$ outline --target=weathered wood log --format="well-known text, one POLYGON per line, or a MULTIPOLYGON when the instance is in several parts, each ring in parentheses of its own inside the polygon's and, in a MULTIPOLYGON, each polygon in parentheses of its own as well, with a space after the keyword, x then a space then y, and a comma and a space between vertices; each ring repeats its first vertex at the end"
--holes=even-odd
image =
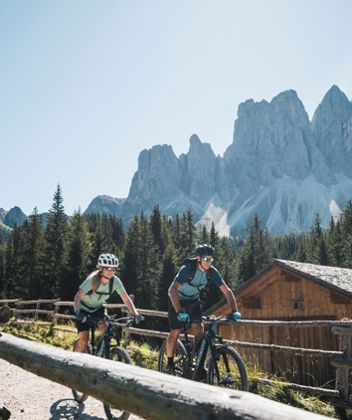
MULTIPOLYGON (((157 317, 166 318, 168 317, 168 313, 164 311, 151 310, 145 309, 139 309, 139 308, 137 309, 139 314, 147 316, 152 316, 157 317)), ((122 312, 128 312, 127 309, 126 310, 122 310, 122 312)))
POLYGON ((0 305, 5 304, 9 304, 14 303, 20 300, 18 299, 1 299, 0 301, 0 305))
POLYGON ((352 328, 351 326, 337 325, 336 326, 332 326, 332 328, 331 330, 333 334, 346 335, 352 335, 352 328))
POLYGON ((0 398, 0 420, 8 420, 10 418, 11 414, 11 413, 1 400, 0 398))
POLYGON ((18 300, 14 303, 18 306, 21 306, 38 304, 45 304, 49 303, 53 304, 59 300, 57 299, 40 299, 38 300, 18 300))
POLYGON ((280 420, 284 418, 288 420, 327 420, 328 417, 317 415, 264 398, 247 392, 235 391, 212 386, 109 360, 99 358, 89 355, 70 352, 17 338, 3 333, 0 337, 0 357, 31 372, 64 385, 89 394, 100 400, 148 419, 163 420, 178 420, 186 416, 188 420, 211 419, 243 419, 280 420))
POLYGON ((330 364, 334 367, 339 368, 346 368, 351 369, 352 367, 352 358, 346 359, 346 357, 345 356, 341 356, 339 357, 335 357, 330 360, 330 364))
MULTIPOLYGON (((339 391, 341 399, 347 400, 349 396, 349 370, 350 366, 345 364, 337 367, 336 372, 336 381, 335 388, 339 391)), ((344 362, 351 360, 352 345, 351 338, 351 334, 345 334, 340 336, 340 349, 343 353, 343 358, 344 362)), ((349 331, 349 328, 346 328, 346 331, 349 331)))
POLYGON ((13 311, 15 315, 18 314, 43 314, 50 315, 50 316, 54 315, 54 311, 53 310, 35 309, 14 309, 13 311))

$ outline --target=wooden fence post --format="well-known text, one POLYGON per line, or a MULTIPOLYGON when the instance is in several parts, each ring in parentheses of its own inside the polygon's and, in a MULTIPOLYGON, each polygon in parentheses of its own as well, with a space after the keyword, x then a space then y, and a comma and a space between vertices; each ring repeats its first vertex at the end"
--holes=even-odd
MULTIPOLYGON (((123 333, 123 338, 124 342, 123 343, 123 347, 127 348, 129 345, 131 341, 131 336, 129 332, 130 331, 127 331, 123 330, 122 335, 123 333)), ((134 301, 134 296, 132 293, 130 296, 130 300, 131 299, 133 303, 134 301)), ((128 316, 132 316, 132 314, 129 310, 126 315, 128 316)))
POLYGON ((350 367, 348 362, 352 361, 351 360, 351 339, 352 331, 351 327, 342 325, 338 326, 332 328, 332 333, 340 335, 340 351, 343 351, 342 361, 347 363, 341 363, 341 365, 336 368, 336 380, 335 389, 339 391, 340 398, 347 401, 349 394, 349 373, 350 367))

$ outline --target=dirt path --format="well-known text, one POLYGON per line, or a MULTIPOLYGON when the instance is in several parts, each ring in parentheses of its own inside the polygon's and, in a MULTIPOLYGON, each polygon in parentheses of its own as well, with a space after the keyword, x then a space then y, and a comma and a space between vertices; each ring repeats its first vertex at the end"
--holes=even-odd
MULTIPOLYGON (((38 376, 9 363, 0 358, 0 398, 11 412, 10 420, 53 420, 64 419, 101 420, 106 419, 102 403, 90 397, 82 404, 76 403, 72 398, 72 393, 68 388, 38 376)), ((138 416, 131 415, 129 420, 142 420, 138 416)))

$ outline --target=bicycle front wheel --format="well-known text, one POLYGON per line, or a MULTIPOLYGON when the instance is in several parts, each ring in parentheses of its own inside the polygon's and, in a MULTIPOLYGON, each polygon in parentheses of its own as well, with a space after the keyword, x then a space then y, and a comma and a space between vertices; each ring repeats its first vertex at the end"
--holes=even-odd
MULTIPOLYGON (((81 403, 85 401, 89 396, 89 394, 82 393, 76 390, 72 389, 72 391, 73 397, 76 402, 81 403)), ((89 344, 86 352, 87 353, 91 354, 92 352, 91 346, 89 344)), ((79 340, 77 340, 74 345, 73 350, 74 351, 79 340)))
POLYGON ((209 384, 239 390, 248 391, 248 377, 244 362, 238 352, 234 348, 225 346, 218 346, 215 351, 215 357, 211 357, 208 362, 208 369, 207 380, 209 384))
MULTIPOLYGON (((112 347, 109 352, 107 356, 108 359, 125 363, 130 364, 132 363, 129 355, 125 349, 121 347, 112 347)), ((126 420, 130 417, 130 413, 125 411, 113 408, 109 404, 104 404, 104 410, 108 420, 126 420)))
MULTIPOLYGON (((175 372, 175 376, 183 377, 184 368, 187 357, 187 352, 182 342, 178 339, 174 356, 175 372)), ((165 373, 168 359, 166 353, 166 341, 164 341, 159 351, 158 358, 158 371, 165 373)))

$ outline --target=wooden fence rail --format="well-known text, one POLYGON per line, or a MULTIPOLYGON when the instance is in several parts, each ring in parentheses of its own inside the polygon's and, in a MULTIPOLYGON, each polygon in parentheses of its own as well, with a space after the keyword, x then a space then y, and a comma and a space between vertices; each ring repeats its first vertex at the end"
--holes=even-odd
MULTIPOLYGON (((311 349, 289 346, 239 341, 240 340, 224 340, 224 342, 237 347, 245 349, 252 349, 262 351, 287 352, 295 355, 326 356, 330 357, 330 364, 336 368, 336 375, 335 390, 331 389, 301 385, 288 382, 284 386, 294 389, 298 389, 305 392, 329 396, 335 398, 340 397, 342 405, 351 405, 349 398, 349 372, 352 367, 352 352, 351 348, 352 326, 352 321, 317 320, 313 321, 273 321, 251 320, 241 320, 240 323, 246 325, 253 325, 272 326, 272 325, 301 327, 314 326, 327 326, 331 327, 332 333, 340 336, 340 347, 339 351, 316 349, 311 349)), ((12 308, 15 316, 33 314, 34 319, 32 321, 27 319, 16 320, 15 323, 20 324, 26 324, 31 323, 38 319, 38 315, 47 315, 52 322, 39 322, 43 325, 50 326, 53 330, 57 330, 76 333, 75 329, 64 328, 56 326, 58 319, 67 320, 72 319, 71 315, 58 313, 61 307, 73 307, 73 302, 63 302, 56 299, 52 300, 24 301, 17 299, 10 300, 1 300, 0 304, 9 304, 16 307, 12 308), (42 303, 54 305, 54 310, 43 310, 39 308, 42 303), (23 307, 29 305, 36 305, 36 308, 30 309, 18 309, 19 306, 23 307)), ((169 332, 150 330, 133 327, 124 328, 124 333, 147 337, 153 337, 165 339, 169 332)), ((138 309, 139 313, 148 317, 157 317, 166 318, 168 312, 143 309, 138 309)), ((106 304, 107 310, 118 309, 127 312, 126 306, 122 304, 106 304)), ((276 382, 266 379, 261 382, 274 384, 276 382)))
POLYGON ((61 384, 89 394, 96 398, 109 404, 128 411, 147 419, 158 420, 178 420, 186 415, 188 420, 209 419, 243 419, 280 420, 284 418, 288 420, 327 420, 328 417, 318 415, 263 398, 257 395, 245 392, 228 390, 164 374, 138 367, 104 359, 89 355, 70 352, 21 339, 5 334, 0 334, 0 357, 31 372, 61 384))

